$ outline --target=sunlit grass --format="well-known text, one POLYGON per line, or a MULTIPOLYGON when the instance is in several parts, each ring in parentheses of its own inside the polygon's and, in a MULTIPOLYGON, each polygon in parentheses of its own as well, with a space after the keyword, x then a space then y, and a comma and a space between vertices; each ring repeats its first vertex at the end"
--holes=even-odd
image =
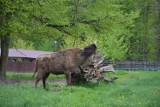
MULTIPOLYGON (((1 85, 0 88, 0 107, 54 107, 108 107, 160 107, 160 101, 159 103, 160 95, 160 72, 142 72, 144 71, 135 72, 119 71, 115 74, 119 76, 119 78, 114 83, 110 84, 106 84, 106 83, 102 81, 98 84, 89 83, 81 84, 77 84, 70 87, 64 85, 52 83, 48 83, 47 85, 48 91, 44 91, 42 87, 42 83, 41 86, 40 84, 37 90, 34 89, 33 84, 29 82, 25 83, 17 84, 1 85)), ((20 74, 23 75, 21 78, 23 77, 27 78, 26 76, 31 74, 20 74)), ((54 76, 51 78, 50 76, 50 79, 54 79, 58 77, 54 76)), ((9 76, 13 75, 15 74, 9 74, 9 76)), ((12 79, 14 78, 8 77, 12 79)), ((64 79, 63 77, 60 78, 64 79)), ((113 74, 108 74, 111 75, 113 74)))

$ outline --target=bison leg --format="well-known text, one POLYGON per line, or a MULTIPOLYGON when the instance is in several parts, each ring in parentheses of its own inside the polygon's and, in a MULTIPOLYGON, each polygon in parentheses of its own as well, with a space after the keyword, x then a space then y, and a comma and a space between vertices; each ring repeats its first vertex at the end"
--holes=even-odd
POLYGON ((43 88, 46 89, 46 82, 45 82, 48 77, 50 73, 48 73, 44 74, 44 76, 42 78, 43 84, 43 88))
POLYGON ((81 75, 81 71, 80 67, 77 67, 73 66, 72 68, 71 66, 69 70, 68 68, 68 71, 66 73, 67 85, 71 85, 72 81, 75 81, 73 80, 72 79, 72 75, 70 74, 73 74, 77 76, 80 76, 81 75))
POLYGON ((37 75, 35 83, 35 89, 37 89, 38 82, 39 82, 41 78, 40 79, 38 75, 37 75))
POLYGON ((69 72, 67 73, 66 74, 67 85, 71 85, 71 72, 69 72))
POLYGON ((35 89, 37 89, 37 86, 39 82, 42 78, 43 76, 43 72, 42 71, 38 71, 38 73, 36 77, 35 85, 35 89))

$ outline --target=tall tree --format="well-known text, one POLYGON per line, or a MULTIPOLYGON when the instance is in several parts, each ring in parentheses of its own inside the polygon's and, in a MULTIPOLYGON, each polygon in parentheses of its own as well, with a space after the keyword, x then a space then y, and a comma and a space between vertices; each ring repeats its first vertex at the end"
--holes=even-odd
POLYGON ((158 40, 157 38, 158 45, 158 47, 159 45, 157 54, 158 58, 158 61, 160 61, 160 0, 157 0, 158 4, 157 2, 158 6, 158 14, 157 21, 158 19, 157 30, 157 34, 158 40))
POLYGON ((8 58, 8 51, 9 39, 9 35, 2 35, 1 38, 1 53, 0 66, 0 79, 4 81, 6 78, 6 70, 8 58))
POLYGON ((0 17, 0 32, 1 36, 0 34, 1 40, 1 52, 0 67, 0 80, 5 81, 6 77, 6 72, 4 71, 6 71, 8 56, 8 49, 9 43, 10 31, 5 31, 9 29, 5 29, 4 25, 5 26, 8 26, 8 23, 11 17, 12 13, 10 12, 6 12, 7 10, 5 6, 6 5, 10 4, 6 1, 1 1, 0 4, 1 9, 0 7, 0 14, 1 12, 0 17))
POLYGON ((26 19, 29 19, 29 13, 32 9, 30 5, 30 1, 16 0, 1 0, 0 3, 0 28, 1 46, 1 52, 0 69, 0 78, 1 80, 5 80, 6 76, 6 71, 8 56, 9 45, 11 38, 15 40, 14 37, 19 37, 19 38, 23 37, 26 32, 29 21, 26 19), (28 21, 27 23, 25 22, 28 21))
MULTIPOLYGON (((48 27, 54 28, 52 29, 61 32, 60 35, 62 34, 66 44, 64 48, 82 46, 92 42, 96 39, 97 39, 100 47, 99 49, 105 54, 106 54, 106 58, 112 59, 123 59, 125 58, 125 54, 127 51, 127 46, 128 42, 127 41, 130 36, 130 31, 129 26, 135 25, 134 24, 134 19, 138 17, 138 11, 133 11, 126 13, 121 9, 122 5, 116 0, 103 0, 99 1, 93 0, 81 1, 77 0, 63 1, 56 1, 48 0, 48 2, 42 2, 40 3, 44 5, 40 8, 42 8, 43 13, 46 13, 41 17, 44 19, 49 19, 42 22, 48 26, 48 27), (58 10, 57 11, 55 15, 48 15, 55 12, 54 10, 58 10), (50 8, 51 11, 46 11, 47 7, 51 7, 50 8), (110 53, 108 52, 112 50, 112 54, 110 53), (114 53, 120 53, 118 54, 113 54, 114 53), (118 45, 113 45, 114 43, 118 45), (112 45, 111 47, 108 45, 112 45), (52 4, 52 6, 49 5, 52 4), (59 14, 57 14, 58 11, 59 14), (114 52, 113 50, 114 47, 114 52)), ((39 19, 41 18, 36 18, 39 19)))
POLYGON ((124 5, 123 9, 125 12, 136 11, 134 10, 139 10, 140 13, 138 18, 135 19, 135 25, 131 30, 132 34, 133 34, 129 40, 130 40, 130 46, 127 56, 128 54, 128 59, 133 60, 157 60, 158 58, 158 50, 157 50, 159 46, 159 42, 157 40, 157 26, 159 18, 158 17, 158 8, 157 4, 158 4, 157 0, 151 0, 153 1, 147 0, 136 1, 130 0, 126 1, 124 0, 123 5, 124 5))

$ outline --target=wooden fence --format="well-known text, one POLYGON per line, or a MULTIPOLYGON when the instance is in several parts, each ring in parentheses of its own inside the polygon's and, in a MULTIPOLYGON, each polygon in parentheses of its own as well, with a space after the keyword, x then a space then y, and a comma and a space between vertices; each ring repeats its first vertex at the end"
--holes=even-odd
MULTIPOLYGON (((117 70, 123 70, 134 71, 138 70, 151 71, 160 71, 160 62, 156 61, 116 61, 115 64, 114 68, 117 70)), ((33 72, 35 67, 35 63, 33 62, 8 62, 7 71, 18 72, 33 72)), ((104 65, 108 65, 109 64, 108 62, 104 62, 104 65)))
POLYGON ((160 71, 160 61, 116 61, 115 64, 115 69, 122 70, 134 71, 138 70, 151 71, 160 71))
POLYGON ((35 67, 35 63, 33 62, 8 62, 7 67, 7 71, 16 72, 33 72, 33 71, 35 67))

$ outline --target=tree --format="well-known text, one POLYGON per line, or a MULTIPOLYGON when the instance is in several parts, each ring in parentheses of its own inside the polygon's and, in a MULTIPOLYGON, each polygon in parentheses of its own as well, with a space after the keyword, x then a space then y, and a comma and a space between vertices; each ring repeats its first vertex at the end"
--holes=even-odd
POLYGON ((61 48, 77 47, 81 47, 92 42, 96 39, 98 40, 99 46, 100 51, 101 51, 107 56, 105 57, 113 60, 118 59, 120 60, 125 58, 128 46, 128 41, 130 37, 131 33, 130 30, 130 26, 134 26, 134 19, 138 17, 139 11, 132 11, 125 13, 126 12, 122 9, 121 9, 123 5, 119 1, 115 0, 105 0, 97 1, 93 0, 83 1, 74 0, 66 1, 54 1, 48 0, 48 2, 41 2, 41 4, 43 4, 41 8, 42 8, 43 13, 45 13, 42 17, 42 19, 49 19, 42 22, 48 26, 62 33, 59 34, 65 36, 62 36, 65 42, 65 46, 61 48), (112 44, 113 42, 118 43, 116 47, 112 44), (51 7, 50 8, 51 11, 46 11, 47 7, 51 7), (50 15, 48 15, 52 13, 56 14, 54 16, 50 15), (57 12, 55 13, 53 12, 58 8, 57 12), (112 54, 108 54, 111 50, 112 54), (111 47, 105 45, 112 45, 111 47), (114 53, 121 53, 119 54, 113 54, 114 53), (113 49, 114 47, 114 51, 113 53, 113 49), (52 6, 49 5, 52 4, 52 6), (63 15, 63 20, 62 18, 63 15))
POLYGON ((157 51, 158 56, 157 54, 158 59, 157 57, 158 61, 160 61, 160 0, 157 0, 158 4, 158 15, 157 19, 158 17, 157 21, 158 19, 157 29, 157 33, 158 37, 157 35, 158 39, 157 40, 158 44, 159 48, 158 46, 158 53, 157 51))
POLYGON ((7 26, 8 20, 10 20, 11 16, 11 13, 9 12, 6 13, 5 11, 7 11, 5 7, 3 6, 5 5, 9 4, 7 3, 9 2, 1 1, 0 6, 1 7, 0 12, 1 13, 0 16, 0 21, 1 19, 0 23, 1 27, 0 25, 1 30, 0 34, 2 35, 0 35, 1 39, 1 53, 0 68, 0 80, 5 81, 6 77, 6 72, 4 71, 6 71, 8 56, 8 50, 9 40, 10 32, 8 31, 9 32, 5 32, 6 29, 4 29, 4 26, 7 26))
POLYGON ((151 0, 153 1, 147 0, 143 0, 139 1, 127 0, 129 1, 124 1, 122 4, 124 5, 123 10, 125 10, 125 12, 129 12, 135 10, 139 10, 140 13, 138 18, 135 19, 135 25, 131 30, 132 34, 133 34, 129 40, 130 41, 129 46, 130 46, 129 50, 127 54, 128 59, 133 60, 151 60, 153 61, 158 59, 159 57, 158 50, 160 45, 159 44, 158 33, 157 31, 159 22, 158 13, 158 8, 159 8, 157 4, 158 4, 157 0, 151 0))
POLYGON ((8 35, 4 35, 2 36, 1 37, 1 53, 0 66, 0 80, 5 81, 6 77, 6 72, 4 71, 6 71, 8 56, 8 50, 9 40, 9 36, 8 35))
POLYGON ((5 0, 1 0, 0 3, 0 28, 1 46, 1 52, 0 69, 0 79, 4 81, 6 77, 6 71, 8 55, 8 51, 10 43, 10 40, 13 39, 15 40, 14 37, 18 37, 20 38, 24 36, 27 32, 26 32, 29 21, 26 19, 30 19, 29 16, 31 12, 32 9, 30 5, 29 7, 30 1, 16 0, 17 1, 5 0), (28 21, 27 23, 25 22, 28 21))
POLYGON ((5 80, 6 76, 6 70, 8 55, 8 50, 11 44, 12 42, 12 44, 16 43, 15 41, 21 40, 25 40, 26 44, 27 42, 29 43, 35 41, 33 45, 38 44, 44 39, 44 34, 46 34, 45 38, 50 37, 54 37, 54 35, 52 35, 56 32, 54 30, 48 27, 46 29, 46 25, 43 24, 41 17, 36 17, 42 14, 39 14, 41 10, 41 5, 40 7, 39 1, 34 1, 26 0, 28 1, 18 0, 1 0, 0 3, 0 28, 1 46, 1 50, 0 77, 1 79, 5 80), (38 20, 37 22, 37 18, 39 18, 38 20))

